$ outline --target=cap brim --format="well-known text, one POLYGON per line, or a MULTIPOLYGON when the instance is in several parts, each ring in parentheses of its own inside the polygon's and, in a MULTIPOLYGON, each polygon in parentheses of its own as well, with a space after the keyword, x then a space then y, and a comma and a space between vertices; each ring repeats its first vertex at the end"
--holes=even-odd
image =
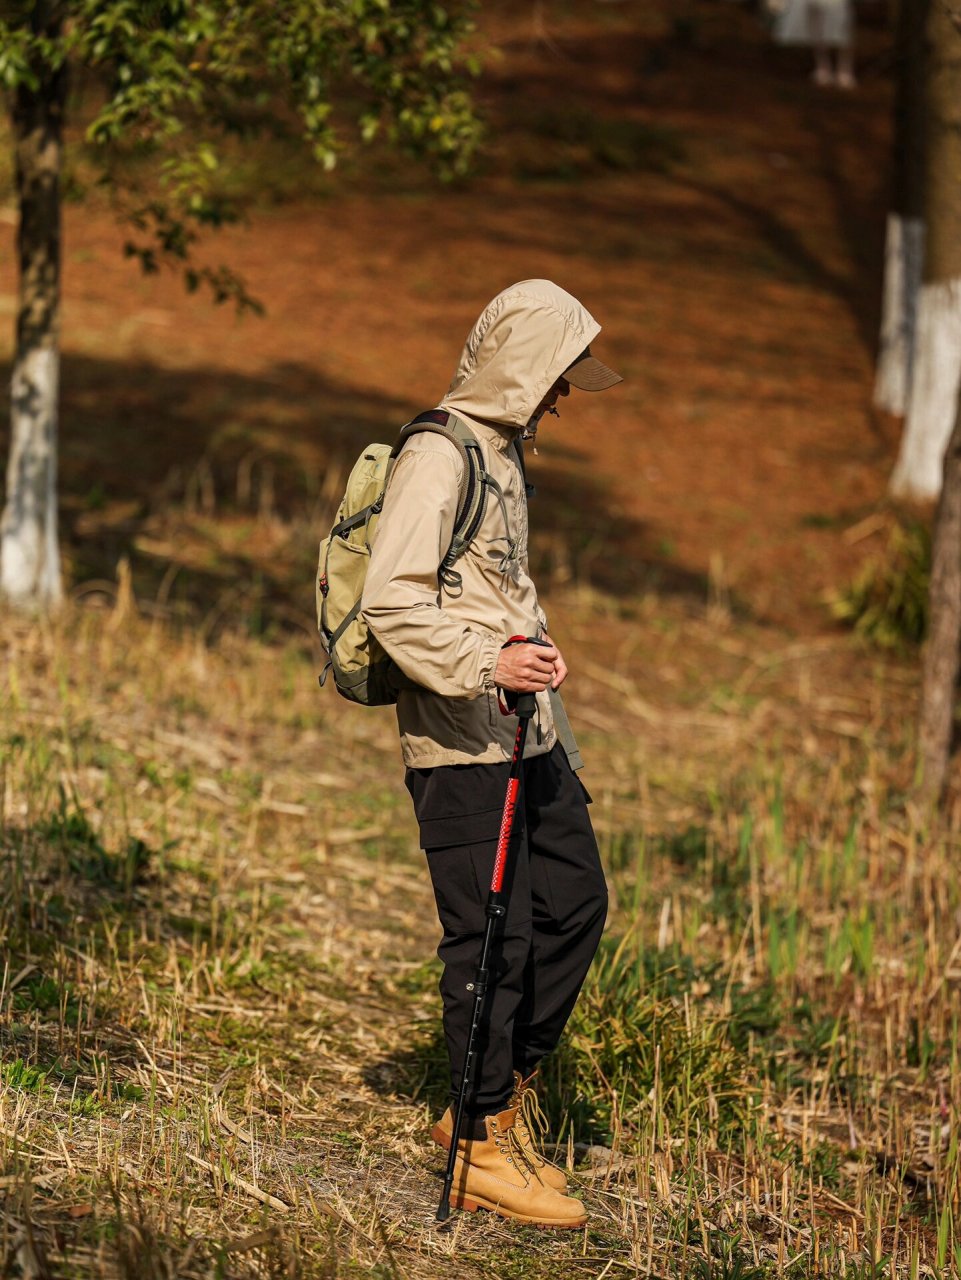
POLYGON ((613 386, 623 381, 622 376, 592 356, 586 356, 566 370, 563 376, 572 386, 585 391, 600 391, 613 386))

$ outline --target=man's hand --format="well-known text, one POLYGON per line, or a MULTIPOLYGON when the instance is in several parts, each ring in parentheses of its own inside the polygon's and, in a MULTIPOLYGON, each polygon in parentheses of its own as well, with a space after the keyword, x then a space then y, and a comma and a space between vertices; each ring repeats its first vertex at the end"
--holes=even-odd
POLYGON ((559 651, 545 635, 548 645, 520 643, 502 649, 494 673, 494 682, 500 688, 516 692, 540 692, 548 688, 558 688, 568 674, 567 667, 559 651))
MULTIPOLYGON (((558 689, 568 676, 568 667, 559 649, 554 646, 556 657, 554 665, 554 677, 551 683, 552 689, 558 689)), ((553 645, 553 643, 545 633, 544 638, 553 645)))

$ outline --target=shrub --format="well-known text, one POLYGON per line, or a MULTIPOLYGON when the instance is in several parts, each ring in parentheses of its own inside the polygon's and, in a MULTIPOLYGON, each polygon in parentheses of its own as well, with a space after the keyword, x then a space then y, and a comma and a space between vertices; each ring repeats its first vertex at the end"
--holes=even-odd
POLYGON ((908 650, 920 644, 926 634, 928 617, 928 593, 931 564, 931 543, 929 530, 919 521, 896 523, 891 530, 886 555, 867 562, 849 586, 829 598, 829 604, 835 617, 851 625, 856 632, 878 647, 900 651, 908 650))
POLYGON ((650 981, 638 942, 631 934, 616 945, 603 945, 585 984, 561 1045, 547 1062, 542 1077, 548 1114, 567 1114, 578 1138, 610 1138, 620 1127, 633 1134, 652 1123, 676 1133, 696 1126, 715 1131, 743 1124, 752 1103, 744 1069, 745 1059, 730 1040, 726 1023, 716 1010, 708 1012, 698 1002, 665 993, 664 986, 650 981))

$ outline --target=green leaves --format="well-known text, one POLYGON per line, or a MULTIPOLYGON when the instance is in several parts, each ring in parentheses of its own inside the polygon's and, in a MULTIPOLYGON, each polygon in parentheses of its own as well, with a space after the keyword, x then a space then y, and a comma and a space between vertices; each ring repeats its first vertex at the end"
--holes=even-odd
MULTIPOLYGON (((197 226, 215 227, 237 216, 217 192, 220 145, 254 101, 263 107, 247 131, 267 127, 268 120, 297 120, 308 156, 329 171, 349 145, 382 139, 431 164, 443 179, 468 170, 482 134, 466 85, 477 61, 465 63, 462 49, 471 32, 472 0, 285 0, 198 0, 63 0, 57 11, 57 23, 38 33, 30 5, 6 5, 0 27, 0 85, 12 90, 22 84, 39 89, 49 71, 68 64, 87 82, 100 82, 99 105, 85 133, 121 212, 151 237, 127 249, 149 271, 165 260, 187 265, 197 226), (121 162, 133 153, 139 162, 131 167, 121 162), (159 182, 164 199, 153 198, 159 182)), ((187 287, 210 286, 218 298, 255 306, 230 272, 188 269, 187 287)))
POLYGON ((12 29, 7 23, 0 21, 0 83, 8 90, 13 90, 22 83, 32 90, 39 88, 39 78, 30 61, 35 42, 29 31, 22 28, 12 29))
POLYGON ((224 89, 243 95, 268 90, 278 111, 295 111, 316 157, 326 165, 342 146, 346 120, 354 119, 362 142, 385 132, 390 139, 437 162, 444 173, 466 169, 481 136, 464 83, 477 71, 476 58, 463 65, 460 50, 471 33, 471 0, 443 4, 425 0, 295 0, 279 6, 272 0, 184 2, 180 0, 66 0, 61 37, 44 40, 32 33, 26 15, 0 24, 0 82, 10 88, 23 81, 36 82, 38 61, 53 66, 66 61, 98 76, 107 94, 88 130, 88 140, 105 147, 135 135, 140 142, 164 143, 188 128, 215 137, 224 127, 224 89), (335 104, 340 108, 338 126, 332 123, 335 104))

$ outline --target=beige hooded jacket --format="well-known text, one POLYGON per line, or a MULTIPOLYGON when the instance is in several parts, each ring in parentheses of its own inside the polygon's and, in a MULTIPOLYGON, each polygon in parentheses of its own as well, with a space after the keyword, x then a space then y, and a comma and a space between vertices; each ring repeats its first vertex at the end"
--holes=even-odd
MULTIPOLYGON (((543 635, 547 625, 528 571, 526 492, 515 441, 553 384, 595 338, 601 327, 575 298, 547 280, 529 280, 511 286, 493 299, 472 329, 442 407, 463 419, 480 442, 486 468, 502 489, 503 503, 490 494, 479 534, 455 566, 462 582, 454 588, 439 583, 438 570, 453 536, 462 463, 454 445, 434 434, 418 434, 406 443, 394 467, 371 556, 362 603, 363 616, 385 650, 421 688, 399 694, 397 710, 404 760, 409 768, 500 762, 510 757, 517 721, 499 712, 493 676, 501 647, 511 635, 543 635)), ((550 697, 542 693, 525 754, 534 755, 550 750, 557 739, 550 697)))

